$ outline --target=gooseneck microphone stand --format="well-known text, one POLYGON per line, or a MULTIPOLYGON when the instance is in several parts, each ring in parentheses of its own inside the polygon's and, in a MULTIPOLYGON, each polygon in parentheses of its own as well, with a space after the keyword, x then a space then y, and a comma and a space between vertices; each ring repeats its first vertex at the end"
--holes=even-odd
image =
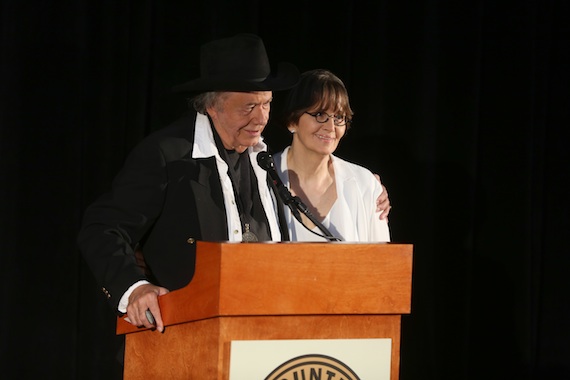
POLYGON ((277 194, 281 199, 283 203, 289 207, 294 217, 309 231, 314 234, 325 238, 330 241, 343 241, 339 237, 335 237, 325 226, 316 219, 299 197, 292 195, 287 187, 281 181, 276 171, 273 158, 268 152, 260 152, 257 157, 257 160, 260 167, 268 172, 277 190, 277 194), (301 217, 300 212, 304 214, 323 234, 323 235, 317 233, 306 226, 301 217))

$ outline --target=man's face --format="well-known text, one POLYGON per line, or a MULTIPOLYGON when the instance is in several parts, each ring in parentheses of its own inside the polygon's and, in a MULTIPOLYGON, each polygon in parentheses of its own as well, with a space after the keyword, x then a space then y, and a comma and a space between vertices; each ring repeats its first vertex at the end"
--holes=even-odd
POLYGON ((258 143, 262 132, 269 120, 270 104, 272 100, 272 91, 264 91, 262 92, 228 92, 221 95, 216 105, 208 108, 207 111, 213 121, 214 127, 218 133, 226 149, 236 150, 239 154, 249 147, 258 143))

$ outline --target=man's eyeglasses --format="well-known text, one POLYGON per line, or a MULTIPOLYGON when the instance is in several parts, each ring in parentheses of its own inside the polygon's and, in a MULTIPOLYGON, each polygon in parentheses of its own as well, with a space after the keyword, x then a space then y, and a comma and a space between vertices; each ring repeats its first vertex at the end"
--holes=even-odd
POLYGON ((333 124, 336 126, 344 126, 350 123, 352 121, 345 116, 337 115, 327 115, 329 114, 322 112, 318 112, 314 113, 304 112, 315 118, 318 123, 326 123, 331 117, 333 120, 333 124))

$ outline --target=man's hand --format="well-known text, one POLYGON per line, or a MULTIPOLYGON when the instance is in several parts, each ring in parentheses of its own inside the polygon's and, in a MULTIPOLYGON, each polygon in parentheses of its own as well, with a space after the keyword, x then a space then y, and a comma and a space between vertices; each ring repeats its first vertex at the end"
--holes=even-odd
MULTIPOLYGON (((376 202, 377 209, 376 210, 377 212, 381 212, 380 215, 380 219, 386 219, 390 211, 391 207, 386 187, 382 184, 381 185, 383 189, 383 191, 382 192, 377 199, 376 202)), ((379 175, 375 174, 374 175, 380 183, 380 179, 379 175)))
POLYGON ((129 297, 129 300, 127 308, 127 320, 132 324, 136 326, 143 326, 149 328, 155 328, 160 332, 164 332, 164 326, 158 302, 158 297, 168 293, 168 289, 151 284, 144 284, 136 288, 129 297), (154 317, 155 323, 152 323, 147 317, 147 309, 154 317))

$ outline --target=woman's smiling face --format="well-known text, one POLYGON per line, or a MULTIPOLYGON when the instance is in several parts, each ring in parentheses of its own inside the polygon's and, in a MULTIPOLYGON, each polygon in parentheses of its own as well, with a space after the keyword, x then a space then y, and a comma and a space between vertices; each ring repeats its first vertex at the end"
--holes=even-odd
POLYGON ((303 148, 312 152, 324 155, 330 155, 336 150, 341 139, 345 135, 346 129, 346 125, 341 126, 335 125, 334 118, 329 116, 327 121, 323 123, 319 122, 314 115, 318 113, 330 115, 335 115, 335 110, 330 109, 326 110, 312 110, 305 113, 300 117, 297 125, 292 125, 289 127, 290 131, 294 131, 293 138, 293 144, 298 144, 297 148, 303 148))

